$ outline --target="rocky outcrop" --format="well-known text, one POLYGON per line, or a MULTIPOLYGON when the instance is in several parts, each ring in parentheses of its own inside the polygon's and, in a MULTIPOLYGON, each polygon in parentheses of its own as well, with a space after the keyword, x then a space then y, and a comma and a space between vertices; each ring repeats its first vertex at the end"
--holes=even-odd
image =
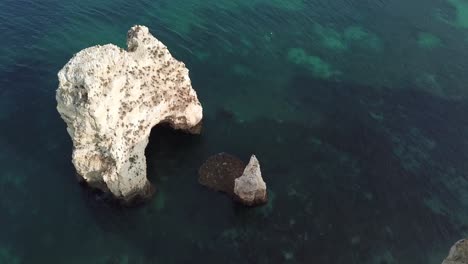
POLYGON ((222 192, 234 197, 234 183, 235 179, 241 176, 245 167, 245 163, 238 158, 232 155, 225 153, 219 153, 208 158, 206 162, 200 167, 199 172, 199 183, 211 189, 222 192))
POLYGON ((252 155, 249 162, 244 171, 241 177, 235 179, 234 193, 242 203, 249 206, 253 206, 263 204, 267 202, 267 196, 266 183, 264 182, 261 174, 260 165, 255 155, 252 155))
POLYGON ((245 205, 252 206, 260 205, 267 202, 267 196, 266 185, 262 178, 259 163, 255 156, 253 154, 248 165, 247 166, 239 159, 227 153, 220 153, 209 158, 199 169, 199 183, 211 189, 225 193, 232 197, 235 200, 245 205))
POLYGON ((461 240, 455 243, 450 250, 449 254, 446 259, 441 263, 444 264, 468 264, 468 240, 464 239, 461 240))
POLYGON ((59 85, 56 95, 58 111, 67 125, 67 130, 73 142, 73 151, 72 160, 79 176, 89 185, 111 193, 116 197, 124 201, 130 201, 136 197, 151 195, 151 185, 146 177, 146 160, 144 154, 151 128, 160 123, 167 123, 175 129, 180 129, 190 132, 198 132, 202 116, 202 108, 189 78, 188 70, 183 63, 173 58, 166 46, 151 35, 145 26, 134 26, 127 33, 127 51, 111 44, 87 48, 76 54, 58 73, 59 85))

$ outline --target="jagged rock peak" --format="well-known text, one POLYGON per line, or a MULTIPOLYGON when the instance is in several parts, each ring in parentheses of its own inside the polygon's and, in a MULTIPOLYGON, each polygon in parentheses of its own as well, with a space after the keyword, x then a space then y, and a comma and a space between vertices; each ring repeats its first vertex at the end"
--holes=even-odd
POLYGON ((266 184, 263 179, 260 168, 260 164, 255 155, 252 155, 248 164, 245 168, 243 173, 241 177, 235 179, 234 193, 241 202, 246 205, 251 206, 259 205, 263 204, 267 202, 267 195, 266 184))

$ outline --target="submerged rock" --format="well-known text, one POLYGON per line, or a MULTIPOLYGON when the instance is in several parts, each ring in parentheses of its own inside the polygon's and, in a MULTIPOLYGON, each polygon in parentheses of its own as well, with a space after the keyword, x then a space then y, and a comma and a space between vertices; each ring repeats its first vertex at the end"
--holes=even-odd
POLYGON ((236 157, 226 153, 219 153, 208 158, 206 162, 200 167, 199 172, 199 183, 209 188, 213 189, 217 191, 223 192, 231 196, 234 196, 234 183, 235 179, 241 176, 245 167, 245 163, 236 157))
POLYGON ((444 264, 468 264, 468 240, 464 239, 461 240, 455 243, 450 250, 449 254, 446 259, 441 263, 444 264))
POLYGON ((249 206, 253 206, 263 204, 268 201, 267 197, 266 184, 263 180, 260 169, 260 165, 255 155, 252 155, 249 162, 244 171, 241 177, 235 179, 234 193, 239 199, 242 203, 249 206))
POLYGON ((127 51, 111 44, 91 47, 78 52, 58 73, 59 85, 56 95, 58 111, 65 122, 74 145, 72 160, 79 176, 90 186, 112 193, 114 197, 128 202, 138 197, 146 197, 152 194, 151 185, 146 177, 146 160, 144 154, 151 128, 160 123, 166 123, 174 128, 193 133, 199 133, 202 116, 202 107, 192 86, 187 69, 183 63, 173 58, 166 46, 151 35, 145 26, 134 26, 127 32, 127 51))
POLYGON ((212 189, 226 193, 235 200, 249 206, 253 206, 263 204, 267 202, 267 198, 266 185, 262 178, 259 163, 254 154, 252 156, 248 165, 247 166, 239 159, 227 153, 219 153, 209 158, 199 169, 199 180, 200 184, 212 189))

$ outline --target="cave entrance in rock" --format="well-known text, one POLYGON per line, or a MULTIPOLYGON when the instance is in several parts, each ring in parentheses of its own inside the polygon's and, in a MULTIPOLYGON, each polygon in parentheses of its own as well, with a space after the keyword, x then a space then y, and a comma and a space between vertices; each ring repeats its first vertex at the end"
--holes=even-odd
POLYGON ((185 179, 191 182, 195 182, 198 177, 197 171, 199 166, 202 164, 204 156, 203 153, 203 136, 191 134, 180 130, 175 130, 167 124, 157 124, 151 131, 148 144, 145 150, 145 154, 147 166, 147 177, 156 189, 156 196, 159 188, 163 188, 164 182, 171 178, 182 184, 184 182, 179 178, 185 178, 190 177, 190 179, 185 179))

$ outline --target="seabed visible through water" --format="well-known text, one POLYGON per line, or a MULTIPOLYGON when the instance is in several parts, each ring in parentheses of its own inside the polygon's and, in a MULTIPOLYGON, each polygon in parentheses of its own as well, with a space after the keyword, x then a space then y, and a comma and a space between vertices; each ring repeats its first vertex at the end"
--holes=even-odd
POLYGON ((74 1, 0 0, 0 7, 0 164, 0 263, 120 263, 315 263, 430 264, 441 263, 453 243, 468 234, 468 73, 468 2, 461 0, 368 1, 352 0, 321 1, 317 0, 208 0, 74 1), (161 128, 153 129, 147 152, 148 174, 158 193, 150 203, 134 209, 117 208, 101 201, 77 184, 71 162, 71 142, 55 107, 56 74, 75 52, 92 45, 114 43, 125 48, 126 31, 134 24, 146 25, 157 38, 167 45, 174 57, 185 62, 205 113, 203 135, 192 136, 161 128), (253 152, 259 158, 271 201, 263 207, 251 209, 233 204, 227 197, 204 188, 197 183, 197 169, 208 156, 224 151, 234 154, 246 161, 253 152))

